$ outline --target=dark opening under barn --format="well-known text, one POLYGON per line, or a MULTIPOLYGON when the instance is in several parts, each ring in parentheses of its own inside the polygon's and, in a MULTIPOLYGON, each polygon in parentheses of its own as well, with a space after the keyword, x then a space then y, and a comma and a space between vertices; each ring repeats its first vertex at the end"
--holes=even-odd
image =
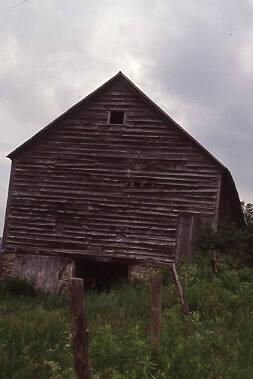
POLYGON ((95 289, 99 291, 107 291, 111 289, 113 285, 123 280, 128 280, 128 263, 116 263, 100 262, 92 260, 84 259, 80 258, 75 260, 76 264, 76 276, 82 278, 86 289, 95 289))

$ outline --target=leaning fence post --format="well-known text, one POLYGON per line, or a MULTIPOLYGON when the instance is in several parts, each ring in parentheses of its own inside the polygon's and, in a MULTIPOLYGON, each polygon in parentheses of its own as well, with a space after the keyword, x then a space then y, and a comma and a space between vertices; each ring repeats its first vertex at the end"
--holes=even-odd
POLYGON ((84 305, 84 291, 83 280, 79 278, 72 278, 69 282, 70 307, 71 329, 72 340, 74 357, 74 363, 76 374, 76 379, 89 379, 89 367, 88 344, 88 339, 87 322, 85 314, 84 305))
POLYGON ((152 279, 151 286, 151 336, 152 340, 154 343, 158 343, 160 339, 161 319, 161 278, 160 276, 156 276, 152 279))
POLYGON ((183 312, 188 316, 189 315, 189 311, 188 306, 185 300, 184 295, 183 289, 177 272, 176 265, 174 264, 172 264, 172 270, 174 278, 176 288, 179 298, 183 312))

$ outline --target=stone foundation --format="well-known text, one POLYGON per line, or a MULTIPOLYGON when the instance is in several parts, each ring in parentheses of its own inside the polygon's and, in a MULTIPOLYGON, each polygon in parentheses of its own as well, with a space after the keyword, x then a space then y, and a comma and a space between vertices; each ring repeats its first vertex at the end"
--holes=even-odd
POLYGON ((14 266, 16 258, 16 254, 12 254, 8 253, 10 254, 4 254, 1 260, 0 265, 0 277, 10 276, 12 273, 14 266))
MULTIPOLYGON (((38 288, 44 291, 61 293, 66 290, 67 284, 69 279, 75 276, 75 262, 67 257, 49 256, 23 254, 18 255, 9 253, 4 255, 2 259, 1 266, 0 277, 9 276, 19 276, 28 279, 34 279, 37 287, 38 288)), ((128 270, 128 277, 130 281, 134 281, 138 280, 148 282, 155 276, 160 273, 160 269, 150 265, 130 264, 128 270)))
POLYGON ((130 264, 129 266, 128 275, 129 280, 132 281, 138 280, 148 282, 154 277, 160 273, 160 269, 153 266, 147 266, 134 264, 130 264))

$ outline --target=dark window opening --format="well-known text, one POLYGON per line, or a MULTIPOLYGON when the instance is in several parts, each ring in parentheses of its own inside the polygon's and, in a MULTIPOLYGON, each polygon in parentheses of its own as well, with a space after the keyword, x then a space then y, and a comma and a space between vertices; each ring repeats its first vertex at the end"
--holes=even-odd
POLYGON ((112 124, 123 124, 124 122, 124 112, 122 111, 111 111, 110 114, 110 118, 109 123, 112 124))

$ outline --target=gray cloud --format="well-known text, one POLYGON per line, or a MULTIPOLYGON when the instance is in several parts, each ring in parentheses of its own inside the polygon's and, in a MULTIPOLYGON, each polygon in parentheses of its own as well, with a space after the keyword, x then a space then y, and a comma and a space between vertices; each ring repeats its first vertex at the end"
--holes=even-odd
POLYGON ((0 143, 0 189, 1 193, 0 212, 0 230, 3 221, 9 174, 9 162, 4 156, 50 121, 120 70, 124 72, 179 123, 230 168, 235 178, 242 198, 253 201, 253 180, 249 173, 249 168, 253 160, 252 137, 253 108, 251 104, 253 95, 253 1, 223 0, 191 0, 187 1, 157 0, 124 1, 112 0, 83 1, 49 0, 24 2, 11 0, 4 0, 0 6, 0 125, 2 137, 0 143))

